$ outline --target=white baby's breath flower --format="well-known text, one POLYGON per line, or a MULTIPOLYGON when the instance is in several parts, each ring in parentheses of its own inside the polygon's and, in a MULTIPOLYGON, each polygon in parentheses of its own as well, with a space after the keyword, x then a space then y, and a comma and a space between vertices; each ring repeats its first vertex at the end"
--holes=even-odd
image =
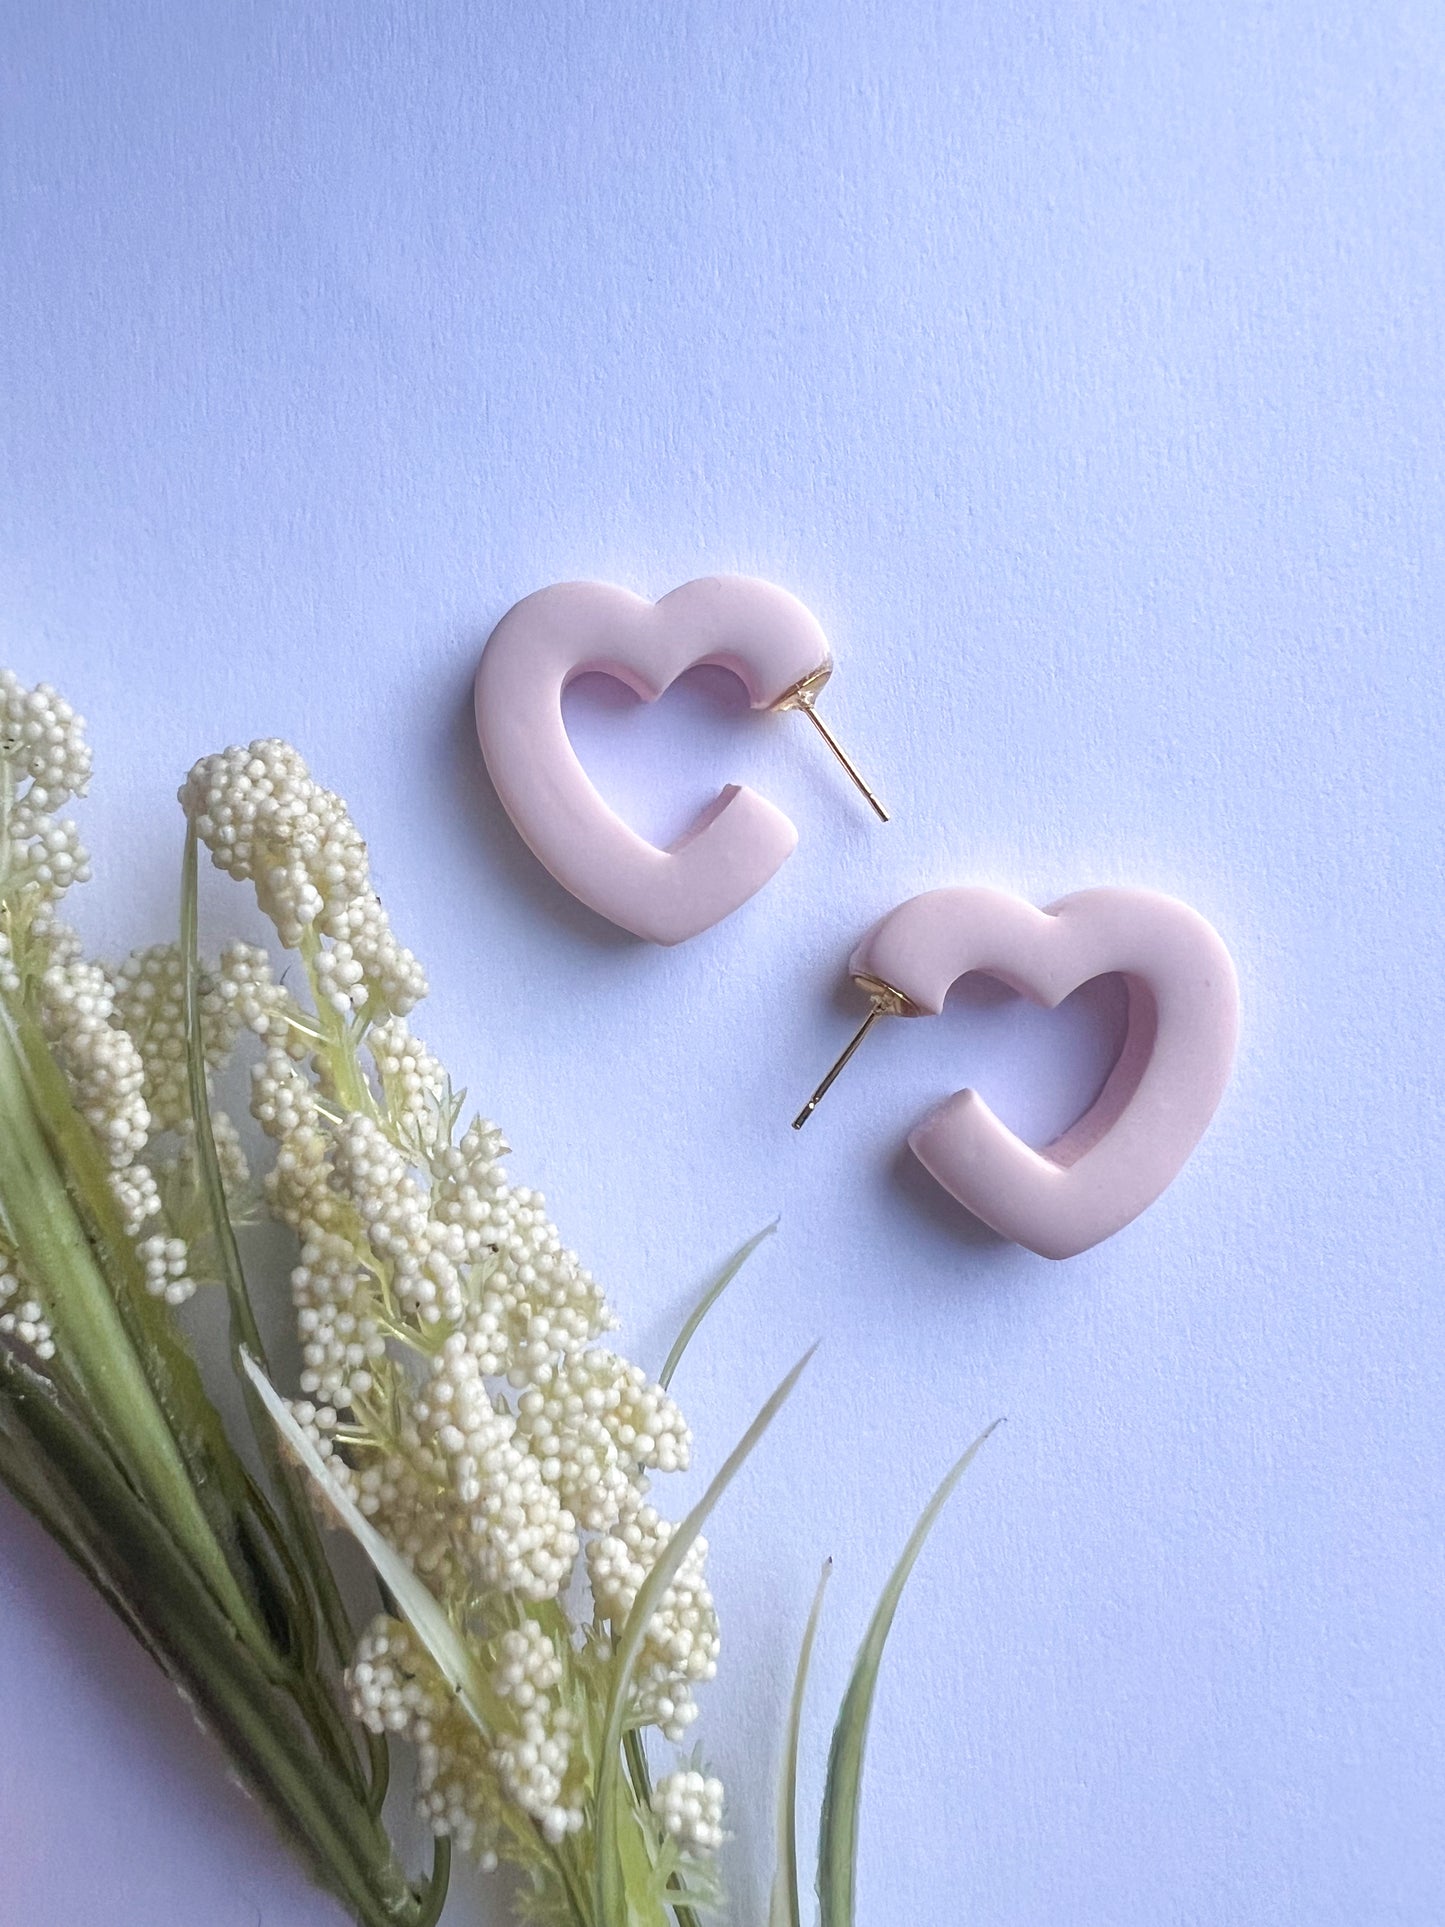
POLYGON ((491 1762, 508 1797, 536 1822, 545 1840, 553 1846, 582 1829, 586 1818, 574 1749, 578 1738, 576 1717, 569 1709, 542 1701, 520 1714, 520 1730, 500 1740, 492 1750, 491 1762))
POLYGON ((85 736, 85 722, 48 683, 27 690, 11 670, 0 670, 0 758, 30 784, 25 798, 36 811, 53 811, 70 798, 85 794, 91 773, 91 754, 85 736))
POLYGON ((534 1620, 528 1619, 518 1628, 508 1630, 498 1640, 492 1679, 493 1689, 500 1697, 525 1711, 562 1682, 564 1667, 553 1641, 534 1620))
MULTIPOLYGON (((691 1439, 675 1401, 637 1366, 596 1342, 617 1323, 598 1284, 563 1243, 540 1193, 509 1181, 501 1132, 479 1117, 461 1129, 450 1079, 404 1019, 426 990, 419 965, 396 939, 372 886, 365 845, 340 799, 314 781, 298 753, 282 742, 260 741, 201 760, 182 789, 182 802, 218 868, 255 884, 259 903, 299 962, 283 991, 262 964, 221 972, 220 995, 265 1046, 252 1078, 252 1113, 277 1149, 265 1197, 300 1242, 291 1281, 303 1356, 296 1418, 361 1511, 426 1582, 467 1637, 490 1623, 482 1648, 496 1724, 481 1735, 406 1626, 379 1620, 361 1641, 347 1680, 357 1714, 372 1730, 407 1737, 418 1750, 418 1805, 431 1826, 484 1859, 518 1851, 518 1812, 553 1846, 586 1826, 595 1678, 673 1528, 645 1498, 648 1477, 687 1466, 691 1439), (558 1613, 584 1550, 596 1616, 562 1639, 541 1616, 558 1613)), ((693 1689, 715 1674, 719 1634, 698 1539, 652 1617, 634 1676, 631 1716, 678 1740, 698 1714, 693 1689)), ((664 1781, 655 1822, 683 1853, 709 1854, 721 1838, 721 1788, 677 1774, 664 1781)))
POLYGON ((687 1467, 691 1436, 677 1406, 661 1388, 648 1382, 641 1370, 602 1348, 567 1354, 557 1367, 540 1367, 518 1401, 518 1427, 548 1478, 583 1527, 601 1532, 617 1524, 641 1469, 679 1470, 687 1467))
POLYGON ((370 1731, 411 1740, 417 1751, 417 1807, 435 1834, 451 1838, 462 1852, 473 1854, 485 1868, 497 1866, 497 1791, 485 1742, 410 1629, 404 1623, 382 1616, 374 1620, 360 1641, 345 1681, 355 1715, 370 1731))
POLYGON ((421 1040, 415 1037, 402 1017, 390 1017, 372 1027, 368 1037, 368 1046, 390 1119, 400 1127, 410 1126, 417 1147, 430 1160, 450 1150, 450 1083, 443 1067, 421 1040))
POLYGON ((51 1326, 39 1300, 26 1291, 11 1259, 0 1256, 0 1335, 15 1340, 30 1350, 40 1362, 47 1362, 56 1355, 51 1326))
MULTIPOLYGON (((142 1059, 146 1101, 153 1131, 174 1131, 190 1120, 183 964, 178 945, 166 944, 132 952, 113 973, 114 1021, 131 1037, 142 1059)), ((215 1072, 227 1063, 248 1014, 276 987, 270 984, 269 959, 256 947, 238 943, 227 947, 216 971, 202 971, 200 987, 201 1034, 207 1070, 215 1072)))
POLYGON ((397 942, 371 882, 366 847, 342 800, 315 782, 297 750, 275 738, 205 757, 194 766, 179 796, 216 866, 255 885, 258 900, 287 948, 316 944, 318 993, 333 1010, 345 1015, 372 1000, 391 1013, 405 1015, 426 993, 425 978, 415 957, 397 942))
POLYGON ((658 1781, 653 1791, 652 1808, 661 1821, 665 1831, 683 1850, 707 1854, 715 1853, 723 1843, 724 1788, 721 1781, 694 1769, 674 1771, 658 1781))
POLYGON ((190 1274, 188 1248, 182 1239, 156 1234, 142 1240, 137 1248, 144 1268, 146 1290, 173 1307, 185 1302, 195 1293, 196 1281, 190 1274))
POLYGON ((151 1173, 135 1161, 150 1137, 151 1119, 144 1095, 145 1067, 132 1039, 113 1019, 115 1006, 112 984, 103 967, 83 960, 66 932, 56 939, 52 961, 40 979, 37 1014, 56 1061, 67 1077, 77 1107, 90 1126, 113 1173, 113 1184, 130 1232, 135 1233, 160 1207, 151 1173))
POLYGON ((493 1396, 461 1334, 455 1334, 434 1361, 431 1376, 415 1407, 420 1433, 446 1461, 450 1487, 466 1518, 470 1555, 479 1583, 535 1600, 555 1597, 569 1578, 580 1548, 575 1521, 545 1477, 540 1463, 518 1442, 516 1419, 503 1400, 493 1396))
MULTIPOLYGON (((671 1586, 666 1589, 647 1629, 634 1679, 640 1717, 661 1727, 667 1737, 677 1742, 698 1715, 692 1688, 715 1677, 720 1641, 716 1611, 703 1575, 707 1547, 701 1535, 693 1541, 671 1586)), ((590 1541, 585 1552, 593 1599, 600 1616, 618 1629, 626 1622, 640 1589, 675 1528, 636 1493, 615 1529, 590 1541)))
POLYGON ((68 959, 78 958, 78 945, 55 923, 54 905, 72 885, 89 879, 89 863, 74 822, 54 815, 71 797, 83 794, 89 783, 91 760, 83 722, 53 688, 43 683, 28 690, 10 670, 0 670, 0 888, 3 892, 3 929, 0 933, 0 989, 12 997, 21 994, 29 974, 39 975, 53 959, 57 944, 68 959))

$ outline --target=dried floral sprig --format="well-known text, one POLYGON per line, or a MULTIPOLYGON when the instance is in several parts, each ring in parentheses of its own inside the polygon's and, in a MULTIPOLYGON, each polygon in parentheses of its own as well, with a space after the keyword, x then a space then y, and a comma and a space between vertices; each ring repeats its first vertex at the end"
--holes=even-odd
MULTIPOLYGON (((406 1020, 426 987, 416 960, 398 944, 371 882, 365 847, 339 798, 321 788, 289 745, 261 741, 199 762, 181 793, 195 835, 223 870, 255 885, 260 905, 300 962, 296 992, 252 974, 241 1014, 266 1047, 253 1079, 253 1115, 277 1146, 265 1196, 300 1244, 291 1280, 304 1365, 291 1416, 330 1475, 330 1502, 343 1495, 425 1582, 472 1655, 480 1688, 473 1718, 462 1717, 426 1648, 393 1616, 369 1626, 346 1674, 355 1716, 373 1732, 412 1741, 420 1809, 433 1830, 490 1866, 507 1859, 527 1876, 542 1912, 557 1918, 593 1883, 596 1784, 620 1633, 673 1531, 648 1497, 652 1476, 688 1465, 692 1436, 669 1393, 600 1341, 617 1323, 595 1281, 560 1241, 539 1194, 509 1183, 500 1132, 483 1118, 463 1122, 463 1100, 406 1020), (585 1574, 591 1612, 576 1624, 558 1599, 585 1574)), ((691 1544, 647 1624, 621 1725, 631 1734, 651 1724, 678 1742, 697 1716, 696 1686, 715 1675, 719 1639, 700 1540, 691 1544)), ((629 1782, 621 1817, 633 1862, 650 1870, 646 1908, 703 1905, 716 1893, 710 1863, 722 1824, 681 1825, 690 1810, 629 1782)))
MULTIPOLYGON (((746 1246, 694 1310, 656 1381, 605 1342, 617 1322, 599 1287, 552 1227, 539 1194, 510 1183, 497 1127, 476 1116, 408 1022, 427 985, 373 890, 366 847, 340 798, 317 784, 294 748, 271 739, 202 759, 180 790, 187 821, 179 944, 150 946, 111 971, 86 959, 55 907, 89 864, 62 807, 90 777, 82 723, 53 691, 0 676, 0 1477, 40 1518, 198 1706, 307 1865, 367 1927, 430 1927, 443 1907, 451 1848, 521 1873, 523 1916, 558 1927, 689 1927, 721 1903, 715 1861, 727 1829, 723 1786, 694 1752, 653 1781, 643 1736, 681 1743, 719 1656, 701 1525, 798 1380, 796 1365, 680 1526, 656 1510, 652 1480, 689 1464, 692 1440, 669 1386, 706 1311, 759 1241, 746 1246), (302 1360, 297 1397, 285 1400, 263 1349, 236 1230, 263 1206, 295 1235, 290 1284, 302 1360), (268 1479, 253 1478, 209 1398, 174 1314, 201 1285, 227 1294, 233 1358, 268 1479), (254 893, 294 964, 278 978, 266 950, 235 942, 204 967, 197 937, 200 850, 254 893), (431 1879, 409 1882, 379 1819, 396 1739, 409 1743, 418 1808, 437 1840, 431 1879), (250 1110, 275 1152, 257 1187, 238 1130, 214 1102, 214 1083, 244 1033, 259 1039, 250 1110), (383 1610, 356 1626, 334 1579, 317 1518, 350 1531, 375 1568, 383 1610)), ((850 1927, 862 1746, 882 1647, 909 1567, 973 1448, 945 1482, 906 1550, 863 1646, 833 1743, 819 1844, 823 1927, 850 1927)), ((804 1681, 822 1588, 804 1642, 785 1743, 771 1927, 799 1927, 794 1779, 804 1681)))
MULTIPOLYGON (((88 959, 58 911, 63 896, 89 872, 74 826, 55 813, 86 787, 91 769, 82 720, 45 684, 30 690, 0 673, 0 1237, 6 1304, 0 1327, 0 1475, 112 1603, 225 1744, 234 1766, 311 1868, 367 1927, 426 1927, 438 1911, 445 1880, 414 1888, 399 1864, 378 1814, 383 1784, 375 1760, 359 1750, 333 1672, 320 1661, 312 1582, 207 1394, 173 1311, 197 1280, 216 1273, 178 1065, 187 1064, 174 951, 145 953, 114 974, 88 959)), ((204 984, 198 1076, 219 1064, 235 1035, 226 985, 243 985, 255 958, 237 953, 204 984)), ((245 1186, 233 1135, 219 1124, 234 1194, 245 1186)))

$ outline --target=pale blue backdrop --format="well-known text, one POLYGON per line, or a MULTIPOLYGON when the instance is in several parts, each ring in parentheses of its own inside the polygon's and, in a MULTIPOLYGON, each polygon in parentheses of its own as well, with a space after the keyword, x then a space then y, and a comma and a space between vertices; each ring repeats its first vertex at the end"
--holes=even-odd
MULTIPOLYGON (((514 1140, 515 1160, 616 1295, 636 1354, 657 1361, 683 1304, 733 1244, 779 1212, 782 1230, 716 1317, 679 1381, 708 1467, 805 1343, 825 1340, 803 1390, 711 1533, 727 1648, 700 1733, 733 1790, 735 1920, 758 1921, 780 1704, 818 1561, 837 1558, 806 1737, 805 1800, 816 1803, 830 1706, 906 1523, 949 1458, 988 1418, 1008 1414, 917 1571, 883 1680, 868 1773, 860 1927, 929 1921, 1008 1927, 1431 1927, 1445 1916, 1442 1683, 1441 834, 1445 14, 1430 0, 1161 0, 641 4, 8 3, 0 81, 0 613, 6 661, 61 684, 93 720, 98 772, 85 820, 99 875, 77 913, 95 942, 119 949, 168 925, 179 838, 174 786, 202 750, 286 733, 355 805, 394 919, 436 984, 418 1025, 514 1140), (1107 997, 1051 1020, 992 998, 878 1036, 802 1138, 786 1122, 860 1011, 841 969, 856 934, 916 889, 973 878, 1049 896, 1124 879, 1184 895, 1218 923, 1240 962, 1247 1024, 1236 1082, 1198 1157, 1150 1215, 1094 1254, 1056 1267, 972 1231, 901 1153, 910 1120, 966 1080, 1039 1141, 1084 1101, 1110 1043, 1107 997), (774 577, 817 609, 840 661, 826 709, 896 812, 876 828, 799 721, 755 720, 704 676, 652 714, 579 690, 577 736, 602 784, 645 828, 672 830, 727 777, 747 777, 800 822, 798 855, 741 915, 676 953, 631 944, 564 898, 519 847, 478 771, 466 694, 480 640, 514 598, 551 580, 597 574, 652 594, 715 569, 774 577)), ((4 1927, 333 1927, 170 1695, 26 1521, 0 1506, 0 1920, 4 1927)), ((209 893, 211 929, 243 916, 240 894, 209 893)), ((464 1882, 447 1922, 491 1918, 464 1882)))

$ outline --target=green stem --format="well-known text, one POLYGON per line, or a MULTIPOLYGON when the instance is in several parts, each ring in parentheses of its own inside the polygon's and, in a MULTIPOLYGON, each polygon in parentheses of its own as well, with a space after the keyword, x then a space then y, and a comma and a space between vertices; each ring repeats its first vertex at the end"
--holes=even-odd
POLYGON ((235 1766, 324 1885, 348 1905, 362 1927, 417 1927, 422 1907, 396 1862, 385 1834, 354 1791, 318 1765, 255 1657, 234 1635, 223 1612, 149 1508, 134 1495, 107 1455, 39 1384, 8 1361, 0 1402, 0 1474, 48 1526, 57 1515, 66 1528, 60 1542, 92 1579, 100 1575, 106 1595, 222 1739, 235 1766))
POLYGON ((623 1747, 628 1773, 638 1805, 645 1811, 650 1808, 652 1795, 650 1774, 640 1733, 637 1729, 629 1729, 624 1736, 623 1747))
POLYGON ((320 1027, 326 1041, 321 1048, 338 1097, 344 1109, 374 1118, 378 1115, 377 1103, 362 1071, 348 1022, 319 994, 315 965, 323 947, 313 927, 308 927, 303 934, 299 948, 320 1027))
POLYGON ((449 1885, 451 1858, 451 1841, 446 1835, 435 1838, 433 1853, 433 1870, 427 1885, 418 1896, 418 1914, 412 1927, 435 1927, 444 1907, 449 1885))

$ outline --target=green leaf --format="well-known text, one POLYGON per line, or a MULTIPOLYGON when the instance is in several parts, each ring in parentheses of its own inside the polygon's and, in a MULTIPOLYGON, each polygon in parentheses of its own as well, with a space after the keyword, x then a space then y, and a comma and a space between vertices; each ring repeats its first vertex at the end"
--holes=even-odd
POLYGON ((492 1703, 490 1686, 466 1644, 451 1623, 440 1603, 389 1543, 362 1514, 249 1352, 242 1350, 241 1359, 243 1369, 286 1444, 319 1487, 338 1518, 354 1538, 466 1711, 483 1734, 491 1735, 488 1713, 492 1703))
POLYGON ((864 1751, 878 1672, 885 1646, 904 1587, 933 1524, 965 1471, 1000 1421, 995 1421, 975 1440, 942 1481, 919 1520, 883 1592, 860 1649, 838 1717, 831 1744, 820 1825, 818 1876, 821 1927, 854 1927, 857 1842, 864 1751))
POLYGON ((237 1637, 227 1615, 152 1507, 133 1490, 102 1445, 55 1396, 54 1389, 0 1348, 0 1474, 28 1504, 28 1487, 43 1479, 47 1514, 58 1517, 64 1529, 61 1543, 193 1705, 201 1722, 222 1740, 239 1781, 256 1794, 305 1863, 365 1927, 412 1927, 419 1909, 380 1825, 361 1799, 320 1761, 287 1715, 287 1705, 252 1651, 237 1637))
POLYGON ((756 1234, 735 1253, 719 1275, 705 1291, 682 1326, 659 1375, 659 1383, 664 1390, 669 1388, 673 1376, 689 1344, 708 1313, 751 1256, 765 1240, 776 1232, 778 1224, 776 1219, 756 1234))
MULTIPOLYGON (((169 1308, 149 1294, 133 1240, 128 1235, 109 1180, 111 1175, 91 1127, 75 1108, 70 1088, 32 1014, 12 1005, 5 1009, 25 1088, 54 1163, 91 1248, 114 1311, 92 1304, 86 1318, 106 1324, 118 1317, 186 1467, 195 1496, 239 1583, 254 1599, 269 1635, 284 1627, 286 1653, 290 1652, 291 1606, 273 1571, 272 1549, 254 1519, 263 1502, 251 1476, 233 1448, 222 1421, 208 1395, 193 1356, 169 1308)), ((0 1207, 5 1204, 15 1177, 0 1158, 0 1207)), ((67 1360, 57 1360, 59 1376, 65 1376, 67 1360)))
POLYGON ((796 1778, 801 1722, 810 1661, 832 1563, 831 1558, 824 1562, 804 1633, 791 1698, 778 1786, 776 1814, 776 1864, 769 1909, 769 1927, 802 1927, 797 1868, 796 1778))
POLYGON ((596 1920, 608 1927, 620 1927, 629 1919, 625 1874, 618 1838, 618 1810, 621 1745, 633 1674, 652 1617, 712 1510, 787 1400, 814 1353, 814 1346, 798 1361, 769 1398, 695 1506, 673 1532, 643 1584, 617 1640, 599 1759, 596 1789, 596 1920))
POLYGON ((66 1182, 69 1167, 59 1163, 27 1077, 25 1060, 8 1013, 0 1013, 0 1204, 27 1276, 33 1283, 56 1332, 58 1361, 75 1383, 91 1424, 102 1434, 113 1457, 164 1520, 230 1614, 239 1633, 274 1666, 274 1649, 253 1602, 236 1578, 171 1423, 120 1310, 66 1182))

